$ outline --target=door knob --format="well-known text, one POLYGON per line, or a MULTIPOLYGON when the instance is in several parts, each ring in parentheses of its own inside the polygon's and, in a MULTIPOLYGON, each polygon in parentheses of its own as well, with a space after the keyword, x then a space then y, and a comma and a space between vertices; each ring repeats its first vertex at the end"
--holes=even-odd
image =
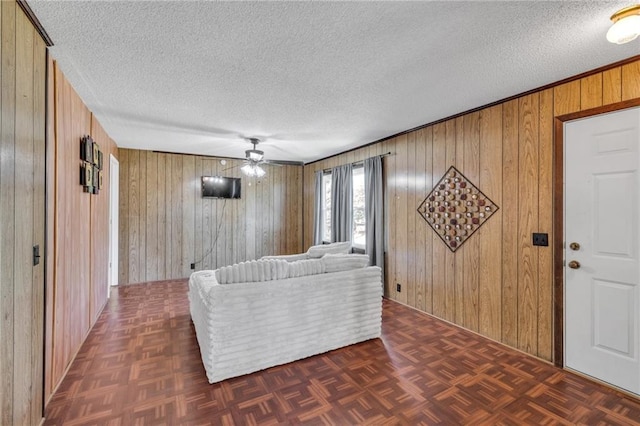
POLYGON ((580 249, 580 244, 576 242, 571 242, 569 246, 571 250, 572 250, 576 251, 580 249))
POLYGON ((579 262, 575 260, 571 260, 568 264, 568 266, 572 269, 579 269, 581 265, 580 264, 579 262))

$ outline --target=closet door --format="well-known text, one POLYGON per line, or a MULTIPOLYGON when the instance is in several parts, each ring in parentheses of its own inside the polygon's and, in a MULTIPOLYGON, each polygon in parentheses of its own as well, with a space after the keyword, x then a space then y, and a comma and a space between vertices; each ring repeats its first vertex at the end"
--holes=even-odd
POLYGON ((0 381, 0 424, 39 424, 43 416, 44 281, 45 183, 45 105, 46 45, 25 14, 15 2, 3 1, 0 6, 1 62, 0 77, 1 81, 0 152, 0 316, 0 381))

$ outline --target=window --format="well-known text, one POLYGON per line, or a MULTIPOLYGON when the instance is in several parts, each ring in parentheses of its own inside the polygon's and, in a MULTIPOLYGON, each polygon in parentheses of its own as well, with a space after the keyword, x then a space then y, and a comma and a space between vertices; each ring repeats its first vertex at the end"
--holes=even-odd
POLYGON ((330 173, 324 173, 322 181, 322 191, 323 195, 322 204, 322 209, 323 213, 322 218, 322 240, 327 243, 331 242, 331 189, 332 177, 330 173))
POLYGON ((366 241, 365 201, 365 193, 364 170, 363 166, 353 167, 353 173, 352 177, 353 181, 353 232, 352 243, 354 247, 365 249, 366 241))
MULTIPOLYGON (((357 166, 353 168, 352 180, 353 178, 353 209, 352 242, 353 246, 357 248, 364 249, 366 240, 365 201, 364 176, 364 166, 357 166)), ((323 213, 322 222, 322 232, 323 242, 331 243, 331 187, 332 177, 330 172, 323 175, 322 188, 323 197, 322 202, 322 209, 323 213)))

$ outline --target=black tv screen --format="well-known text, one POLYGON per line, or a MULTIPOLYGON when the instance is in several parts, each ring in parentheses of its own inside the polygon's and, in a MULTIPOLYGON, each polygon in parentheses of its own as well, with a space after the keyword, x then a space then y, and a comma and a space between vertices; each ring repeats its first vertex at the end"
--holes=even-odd
POLYGON ((218 176, 201 176, 202 188, 202 198, 226 198, 237 199, 241 198, 241 179, 239 178, 224 177, 218 176))

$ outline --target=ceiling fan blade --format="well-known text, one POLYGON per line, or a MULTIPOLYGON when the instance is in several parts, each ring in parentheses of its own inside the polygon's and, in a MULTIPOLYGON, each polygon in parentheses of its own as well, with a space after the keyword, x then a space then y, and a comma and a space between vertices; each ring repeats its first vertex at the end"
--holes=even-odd
POLYGON ((237 168, 241 167, 245 164, 236 164, 229 167, 222 169, 222 173, 223 172, 237 168))
POLYGON ((302 166, 305 164, 304 163, 300 161, 280 160, 263 160, 263 163, 280 166, 288 166, 286 165, 293 166, 302 166))

